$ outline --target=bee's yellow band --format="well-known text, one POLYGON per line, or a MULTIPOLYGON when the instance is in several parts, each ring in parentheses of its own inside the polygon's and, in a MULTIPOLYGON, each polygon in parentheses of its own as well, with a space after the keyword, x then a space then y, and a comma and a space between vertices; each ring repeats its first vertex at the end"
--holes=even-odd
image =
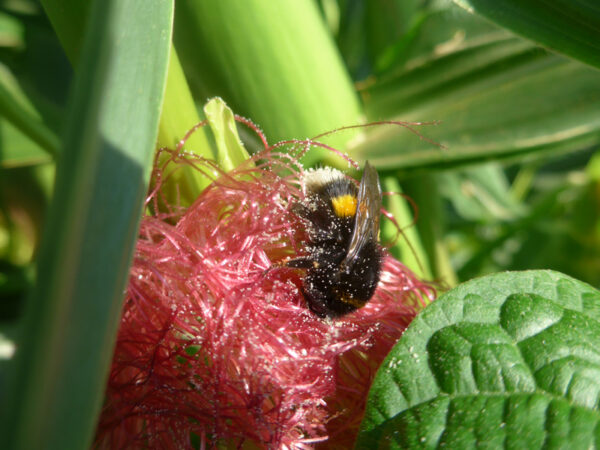
POLYGON ((357 203, 357 199, 355 196, 348 194, 332 198, 332 203, 334 210, 335 214, 339 217, 347 217, 356 215, 357 203))

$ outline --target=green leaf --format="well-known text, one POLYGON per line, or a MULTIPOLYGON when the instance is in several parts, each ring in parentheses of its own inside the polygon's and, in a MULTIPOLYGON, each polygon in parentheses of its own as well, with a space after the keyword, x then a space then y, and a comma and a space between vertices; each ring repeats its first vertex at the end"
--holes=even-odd
POLYGON ((458 281, 450 260, 447 246, 444 241, 444 237, 446 230, 446 218, 439 184, 434 174, 425 174, 418 177, 406 179, 403 183, 405 190, 418 207, 418 216, 416 220, 417 229, 424 249, 429 258, 429 263, 434 279, 439 281, 445 286, 455 286, 458 281))
POLYGON ((43 149, 29 137, 16 127, 9 121, 4 118, 0 117, 0 170, 35 165, 52 162, 52 158, 51 154, 43 149))
POLYGON ((13 16, 4 12, 0 12, 0 45, 5 48, 22 49, 25 44, 25 28, 23 23, 13 16))
POLYGON ((403 59, 408 34, 418 8, 423 3, 416 0, 372 0, 367 2, 351 2, 321 1, 323 13, 331 24, 330 26, 347 66, 355 79, 363 79, 373 73, 373 69, 381 70, 391 64, 399 64, 403 59), (335 4, 335 9, 329 5, 335 4))
POLYGON ((536 48, 534 44, 525 41, 455 6, 427 14, 418 24, 416 34, 405 52, 407 60, 404 65, 362 85, 362 92, 368 114, 376 113, 388 116, 400 114, 420 104, 440 102, 440 95, 445 96, 458 89, 468 87, 479 78, 492 75, 500 70, 506 71, 511 68, 505 65, 505 61, 523 53, 527 54, 536 48))
MULTIPOLYGON (((0 114, 16 128, 37 144, 44 150, 54 157, 57 155, 59 146, 59 139, 49 128, 44 125, 39 114, 35 109, 21 89, 16 80, 5 66, 0 64, 0 114)), ((5 151, 0 151, 0 165, 7 167, 10 166, 22 165, 15 161, 19 150, 8 142, 8 156, 5 151)))
POLYGON ((401 230, 399 235, 397 226, 389 220, 384 220, 381 225, 381 239, 384 245, 394 244, 390 249, 391 254, 423 279, 432 279, 432 275, 429 261, 425 252, 418 232, 414 222, 416 215, 418 218, 418 210, 413 211, 414 205, 406 200, 401 194, 402 189, 396 177, 392 176, 383 176, 382 186, 385 191, 394 193, 394 195, 389 196, 387 201, 386 208, 393 216, 401 230))
POLYGON ((475 12, 498 24, 554 50, 600 69, 600 9, 594 0, 554 0, 550 3, 546 0, 530 0, 525 2, 518 0, 454 0, 455 3, 470 11, 475 12))
MULTIPOLYGON (((600 78, 597 71, 581 64, 546 52, 489 25, 472 26, 455 19, 453 23, 456 39, 421 45, 423 52, 412 57, 401 71, 389 74, 362 89, 368 118, 379 121, 382 117, 408 121, 440 121, 436 126, 422 126, 415 130, 430 139, 446 146, 440 148, 398 127, 383 127, 372 129, 366 139, 347 151, 357 158, 367 158, 376 165, 395 168, 428 170, 483 162, 492 159, 521 158, 532 155, 540 157, 552 152, 573 150, 600 142, 600 78)), ((432 15, 422 26, 422 33, 434 28, 445 16, 449 21, 457 11, 449 11, 444 14, 432 15)))
MULTIPOLYGON (((249 117, 263 129, 271 143, 286 139, 303 139, 347 125, 359 124, 361 120, 361 110, 354 87, 314 2, 275 2, 267 0, 248 2, 224 2, 184 1, 177 4, 175 43, 195 97, 201 99, 219 96, 238 114, 249 117)), ((326 141, 340 148, 359 132, 355 130, 328 137, 326 141)))
POLYGON ((232 170, 248 159, 249 155, 243 145, 238 135, 236 122, 233 113, 221 98, 212 98, 204 107, 204 111, 207 118, 215 139, 218 151, 217 161, 220 168, 226 171, 232 170))
POLYGON ((47 15, 59 39, 66 54, 74 67, 78 66, 81 55, 84 33, 88 26, 88 22, 90 19, 91 0, 84 1, 78 0, 43 0, 42 4, 47 15))
POLYGON ((462 170, 450 171, 445 171, 438 174, 442 195, 450 201, 459 215, 465 219, 475 221, 512 220, 520 216, 525 212, 525 208, 511 197, 509 184, 500 165, 489 163, 462 170))
MULTIPOLYGON (((173 47, 171 50, 164 102, 162 108, 158 139, 158 146, 174 149, 190 130, 202 120, 197 111, 177 54, 173 47)), ((192 152, 208 159, 216 158, 207 139, 205 129, 201 127, 188 137, 182 149, 192 152)), ((206 186, 206 179, 202 176, 202 181, 198 180, 199 184, 206 186)))
POLYGON ((521 448, 561 447, 566 448, 591 448, 600 445, 600 414, 598 410, 600 395, 600 292, 590 286, 560 273, 549 271, 529 271, 497 274, 470 281, 444 294, 417 317, 382 364, 371 389, 357 448, 430 448, 444 446, 451 448, 498 447, 521 448))
MULTIPOLYGON (((201 120, 190 91, 177 54, 174 47, 172 47, 170 56, 167 80, 159 125, 158 140, 158 147, 175 150, 182 140, 188 135, 181 150, 209 159, 215 160, 215 154, 209 141, 204 127, 199 128, 188 134, 201 120)), ((191 205, 202 191, 211 181, 204 173, 190 166, 170 162, 162 168, 164 173, 169 173, 168 177, 163 178, 163 191, 167 200, 172 204, 191 205)), ((159 158, 159 164, 163 165, 172 156, 168 153, 162 153, 159 158)))
MULTIPOLYGON (((45 448, 52 449, 89 448, 93 438, 112 355, 130 263, 149 180, 167 71, 174 2, 165 1, 149 3, 143 0, 119 1, 102 0, 93 2, 85 37, 65 34, 61 41, 72 39, 84 42, 62 150, 57 169, 54 198, 47 217, 37 264, 37 279, 28 300, 25 323, 19 340, 13 376, 3 396, 3 417, 0 421, 0 447, 19 449, 45 448)), ((64 23, 71 11, 64 11, 64 1, 45 0, 45 10, 55 18, 65 14, 57 23, 64 23)))
POLYGON ((8 36, 3 34, 0 44, 2 51, 0 57, 2 66, 7 68, 0 77, 3 85, 8 91, 12 103, 4 106, 15 107, 23 111, 8 111, 9 116, 19 119, 15 114, 21 114, 22 123, 17 125, 30 128, 33 133, 23 130, 32 137, 39 140, 43 148, 47 148, 42 142, 48 140, 46 135, 56 135, 49 138, 55 142, 55 150, 60 144, 58 137, 62 137, 68 96, 73 77, 73 70, 58 39, 38 1, 22 0, 11 0, 4 9, 10 21, 21 29, 18 35, 8 36), (28 113, 29 118, 23 117, 22 113, 28 113), (41 68, 51 68, 51 70, 41 70, 41 68))
POLYGON ((600 139, 600 79, 595 71, 549 54, 539 58, 531 54, 526 65, 517 64, 513 69, 522 73, 505 74, 499 73, 474 81, 468 89, 454 92, 442 100, 412 109, 395 118, 399 120, 441 120, 437 126, 420 127, 418 131, 432 140, 444 144, 446 148, 439 148, 427 141, 417 139, 410 133, 389 127, 376 130, 359 146, 348 151, 355 157, 367 158, 375 164, 406 169, 430 169, 485 162, 491 159, 521 158, 528 156, 541 157, 551 152, 572 150, 597 143, 600 139))

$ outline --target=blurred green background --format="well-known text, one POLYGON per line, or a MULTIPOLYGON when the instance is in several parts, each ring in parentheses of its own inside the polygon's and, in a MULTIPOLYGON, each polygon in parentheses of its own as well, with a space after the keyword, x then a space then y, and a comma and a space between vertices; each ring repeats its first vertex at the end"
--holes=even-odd
MULTIPOLYGON (((416 208, 399 196, 386 197, 386 205, 403 229, 404 236, 394 243, 395 228, 385 222, 381 233, 393 254, 422 276, 449 286, 484 274, 507 270, 553 268, 600 288, 600 156, 600 11, 591 2, 563 0, 550 10, 544 2, 413 0, 230 1, 212 2, 189 0, 173 3, 146 1, 7 0, 0 3, 0 394, 11 392, 13 405, 28 397, 15 415, 15 449, 36 444, 27 435, 71 436, 72 443, 89 444, 102 399, 102 388, 110 358, 122 295, 155 145, 173 147, 203 115, 203 106, 210 97, 221 96, 233 111, 258 123, 271 143, 290 138, 304 139, 342 126, 386 120, 436 122, 414 127, 423 138, 400 126, 383 125, 336 133, 325 141, 361 162, 368 159, 379 169, 384 191, 402 192, 413 200, 416 208), (45 424, 43 405, 54 404, 59 397, 64 410, 90 411, 59 423, 45 424), (65 376, 76 361, 98 354, 98 361, 67 381, 65 376), (34 385, 51 391, 46 403, 37 401, 40 392, 27 391, 34 385), (16 342, 21 361, 12 357, 16 342), (64 386, 53 391, 57 379, 64 386)), ((203 130, 186 143, 186 149, 223 162, 203 130)), ((177 179, 188 202, 207 184, 192 173, 177 179)), ((250 152, 259 148, 255 136, 239 128, 250 152)), ((316 150, 306 164, 331 158, 316 150)))

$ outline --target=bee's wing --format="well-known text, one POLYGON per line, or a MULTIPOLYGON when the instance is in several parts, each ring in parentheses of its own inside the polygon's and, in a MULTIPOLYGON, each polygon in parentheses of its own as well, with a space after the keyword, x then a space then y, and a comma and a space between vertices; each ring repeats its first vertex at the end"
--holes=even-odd
POLYGON ((351 266, 357 254, 367 241, 372 240, 377 241, 379 229, 379 224, 380 212, 382 204, 382 195, 377 170, 366 161, 363 174, 360 184, 357 199, 357 209, 354 221, 354 225, 347 254, 342 263, 342 266, 351 266))

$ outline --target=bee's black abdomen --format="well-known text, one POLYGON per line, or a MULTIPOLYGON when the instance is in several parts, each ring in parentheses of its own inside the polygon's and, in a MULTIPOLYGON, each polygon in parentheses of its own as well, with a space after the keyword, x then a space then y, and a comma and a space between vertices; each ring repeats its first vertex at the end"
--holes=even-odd
POLYGON ((304 280, 304 295, 311 310, 320 316, 338 317, 359 309, 370 300, 374 293, 378 283, 381 266, 381 252, 377 243, 373 242, 366 245, 364 249, 357 257, 350 272, 346 272, 339 265, 339 261, 331 260, 326 260, 326 257, 319 258, 318 267, 309 269, 304 280))

